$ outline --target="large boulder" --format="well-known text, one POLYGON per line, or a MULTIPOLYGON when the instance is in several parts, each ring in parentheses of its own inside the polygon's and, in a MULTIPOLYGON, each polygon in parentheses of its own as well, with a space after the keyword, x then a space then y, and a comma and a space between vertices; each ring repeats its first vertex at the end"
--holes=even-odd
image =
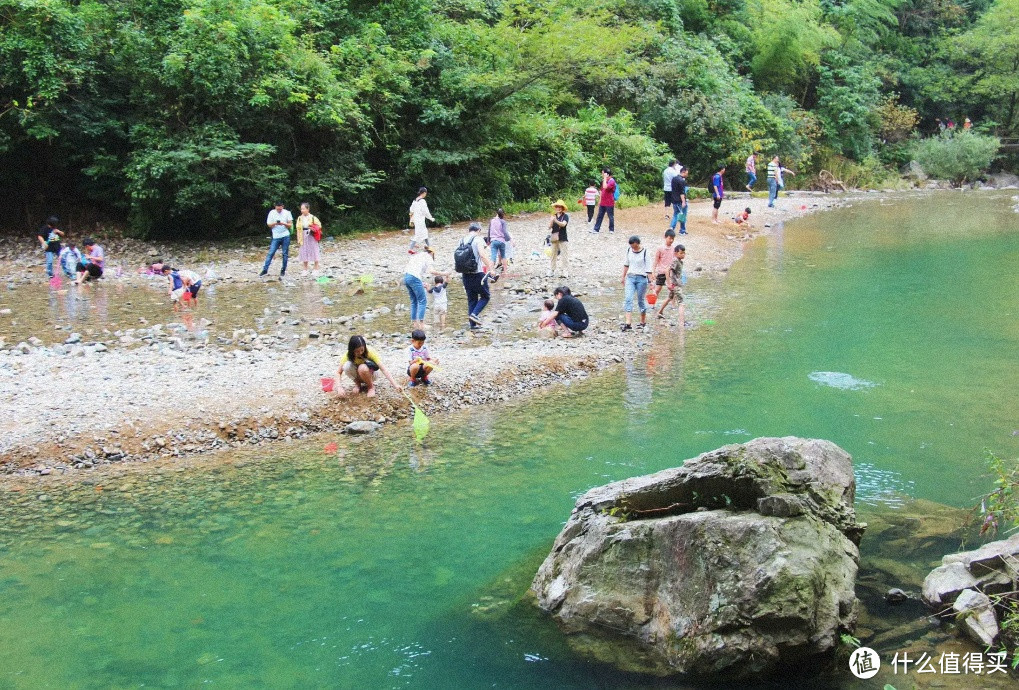
POLYGON ((688 461, 681 467, 592 489, 581 497, 531 585, 540 607, 553 615, 576 651, 627 670, 663 674, 689 673, 737 678, 765 674, 834 652, 841 633, 853 630, 859 606, 854 591, 863 525, 856 523, 853 505, 855 485, 850 455, 828 441, 791 438, 761 438, 746 444, 727 446, 688 461))

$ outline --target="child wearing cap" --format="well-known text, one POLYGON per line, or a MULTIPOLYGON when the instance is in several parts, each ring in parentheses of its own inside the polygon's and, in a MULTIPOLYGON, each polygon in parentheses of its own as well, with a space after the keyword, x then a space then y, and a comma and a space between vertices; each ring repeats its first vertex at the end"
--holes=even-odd
POLYGON ((438 358, 432 358, 425 343, 426 335, 423 330, 415 329, 411 334, 411 344, 409 348, 409 362, 407 373, 409 379, 408 386, 413 387, 419 384, 430 385, 429 375, 438 363, 438 358))

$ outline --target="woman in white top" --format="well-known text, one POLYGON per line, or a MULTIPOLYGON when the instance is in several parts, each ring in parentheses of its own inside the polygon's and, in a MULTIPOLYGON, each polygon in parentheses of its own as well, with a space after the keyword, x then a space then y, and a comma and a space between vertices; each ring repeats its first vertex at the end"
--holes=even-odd
POLYGON ((632 321, 633 299, 636 294, 640 315, 640 322, 637 328, 644 328, 646 324, 646 312, 645 295, 652 276, 653 258, 648 256, 647 249, 641 247, 641 241, 639 236, 633 235, 628 239, 629 247, 624 264, 622 275, 622 283, 625 289, 624 309, 625 315, 625 321, 620 330, 627 331, 632 330, 632 321))
POLYGON ((434 269, 434 251, 426 245, 422 251, 411 250, 412 254, 405 268, 404 282, 410 297, 410 315, 412 323, 412 329, 424 329, 424 322, 427 306, 427 292, 423 284, 429 274, 443 277, 448 279, 449 274, 434 269))
POLYGON ((426 219, 435 222, 435 220, 430 213, 426 200, 427 192, 427 187, 421 187, 416 198, 412 203, 409 209, 410 222, 414 228, 414 236, 410 243, 410 249, 414 250, 419 243, 429 247, 429 239, 426 219))

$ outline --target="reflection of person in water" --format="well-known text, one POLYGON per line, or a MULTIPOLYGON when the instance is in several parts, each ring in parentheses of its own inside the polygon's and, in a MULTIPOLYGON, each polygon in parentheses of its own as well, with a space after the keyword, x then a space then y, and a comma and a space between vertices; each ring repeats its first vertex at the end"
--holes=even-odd
POLYGON ((638 363, 634 358, 625 363, 625 386, 623 394, 624 407, 631 412, 644 410, 652 403, 653 391, 650 378, 645 367, 638 363))

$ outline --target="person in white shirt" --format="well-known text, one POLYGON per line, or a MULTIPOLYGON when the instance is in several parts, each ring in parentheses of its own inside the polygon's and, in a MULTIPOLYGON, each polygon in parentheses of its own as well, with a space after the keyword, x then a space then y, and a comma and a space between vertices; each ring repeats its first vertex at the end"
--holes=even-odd
POLYGON ((646 324, 646 317, 647 307, 645 303, 645 295, 651 280, 652 272, 653 258, 648 256, 647 249, 641 247, 640 236, 632 235, 628 241, 629 246, 624 263, 622 275, 622 283, 625 289, 624 309, 625 315, 625 321, 620 330, 627 331, 632 330, 632 321, 633 299, 636 294, 640 315, 640 322, 637 328, 644 328, 646 324))
POLYGON ((272 237, 268 253, 261 271, 260 276, 266 276, 270 265, 278 249, 282 248, 282 265, 280 275, 281 281, 285 276, 288 260, 290 241, 290 231, 293 224, 293 217, 290 211, 285 209, 283 202, 277 202, 268 214, 266 222, 272 237))
POLYGON ((410 249, 415 250, 418 244, 424 244, 425 247, 429 246, 429 237, 426 220, 435 221, 430 212, 426 201, 427 191, 427 187, 421 187, 416 198, 412 203, 409 209, 410 222, 413 226, 414 230, 414 236, 410 243, 410 249))
POLYGON ((426 246, 420 251, 412 250, 412 254, 405 268, 404 280, 410 299, 410 315, 413 329, 423 329, 427 306, 427 291, 423 283, 429 275, 447 278, 449 274, 434 269, 434 252, 431 248, 426 246))
POLYGON ((673 199, 672 190, 672 180, 679 172, 681 167, 677 160, 672 159, 662 173, 663 179, 663 192, 664 204, 669 211, 666 215, 667 218, 671 218, 672 214, 673 199))

